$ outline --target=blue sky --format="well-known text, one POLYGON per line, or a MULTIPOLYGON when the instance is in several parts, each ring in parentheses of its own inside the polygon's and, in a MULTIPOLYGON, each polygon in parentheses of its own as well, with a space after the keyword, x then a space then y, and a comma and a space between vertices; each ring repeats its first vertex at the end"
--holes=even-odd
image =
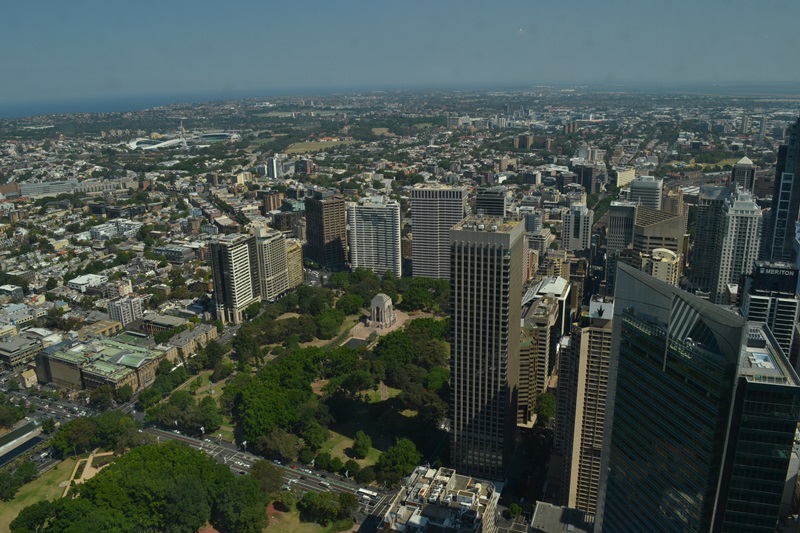
POLYGON ((560 82, 635 83, 797 82, 800 88, 800 61, 796 44, 800 7, 798 0, 683 0, 667 1, 577 0, 479 1, 417 0, 267 1, 143 0, 127 1, 41 0, 6 3, 0 12, 0 103, 111 97, 134 95, 208 92, 232 94, 263 89, 272 92, 301 88, 427 86, 436 87, 503 86, 560 82))

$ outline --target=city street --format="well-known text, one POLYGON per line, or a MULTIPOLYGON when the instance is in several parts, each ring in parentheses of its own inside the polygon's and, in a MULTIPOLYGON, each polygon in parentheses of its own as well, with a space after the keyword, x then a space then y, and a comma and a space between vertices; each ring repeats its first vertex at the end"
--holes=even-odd
MULTIPOLYGON (((242 475, 250 472, 253 462, 260 460, 258 456, 238 449, 229 442, 209 437, 202 440, 186 436, 175 432, 147 427, 144 431, 153 435, 161 442, 172 440, 185 443, 194 448, 204 452, 218 461, 229 466, 234 473, 242 475)), ((315 471, 304 465, 292 463, 286 465, 273 462, 275 466, 284 472, 284 485, 301 495, 306 492, 330 492, 358 494, 359 485, 338 475, 315 471)), ((369 489, 379 493, 377 500, 366 503, 365 498, 359 497, 359 514, 363 515, 362 519, 372 514, 379 517, 383 516, 395 495, 394 491, 388 492, 379 492, 374 488, 369 489)))

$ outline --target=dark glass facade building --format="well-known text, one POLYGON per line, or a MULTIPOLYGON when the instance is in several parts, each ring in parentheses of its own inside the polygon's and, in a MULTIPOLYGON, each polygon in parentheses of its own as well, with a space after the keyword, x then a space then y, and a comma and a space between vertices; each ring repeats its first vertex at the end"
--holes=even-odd
POLYGON ((775 531, 778 518, 788 514, 788 502, 783 497, 788 482, 793 490, 794 484, 787 474, 794 451, 794 441, 797 422, 800 418, 800 388, 797 377, 769 329, 760 324, 749 332, 747 345, 742 351, 738 382, 733 406, 729 442, 718 505, 722 517, 717 523, 716 531, 775 531))
POLYGON ((657 280, 626 265, 618 265, 614 328, 609 376, 608 426, 603 445, 603 464, 598 501, 597 531, 613 532, 646 531, 773 531, 778 521, 798 416, 798 379, 769 330, 760 324, 749 327, 742 317, 657 280))

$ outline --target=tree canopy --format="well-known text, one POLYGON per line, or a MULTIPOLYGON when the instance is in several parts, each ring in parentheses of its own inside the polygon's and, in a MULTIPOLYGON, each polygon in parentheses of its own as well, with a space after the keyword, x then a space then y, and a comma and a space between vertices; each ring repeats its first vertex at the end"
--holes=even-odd
POLYGON ((209 520, 218 530, 226 532, 260 532, 266 525, 266 498, 257 480, 251 477, 237 477, 225 466, 191 448, 173 443, 140 446, 121 457, 90 480, 74 489, 77 493, 75 498, 63 498, 50 503, 39 503, 24 509, 11 525, 11 532, 18 533, 33 531, 55 532, 102 531, 123 533, 141 531, 195 532, 209 520))

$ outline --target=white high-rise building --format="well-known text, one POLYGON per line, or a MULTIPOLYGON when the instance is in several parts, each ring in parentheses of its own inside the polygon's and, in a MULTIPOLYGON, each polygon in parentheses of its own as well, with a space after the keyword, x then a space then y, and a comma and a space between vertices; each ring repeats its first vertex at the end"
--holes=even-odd
POLYGON ((563 216, 563 222, 561 238, 563 250, 571 251, 580 251, 587 250, 591 245, 591 238, 594 212, 581 203, 570 207, 569 211, 563 216))
POLYGON ((130 294, 108 301, 107 310, 110 318, 120 322, 124 326, 143 317, 143 311, 142 298, 130 294))
POLYGON ((413 233, 412 248, 413 274, 416 277, 425 277, 445 279, 450 278, 449 230, 465 217, 467 202, 467 187, 439 185, 418 184, 411 189, 412 228, 413 233))
POLYGON ((402 262, 400 206, 398 202, 378 197, 363 199, 358 203, 351 203, 347 209, 347 220, 349 228, 348 239, 350 254, 350 263, 352 268, 364 268, 379 274, 389 271, 393 272, 395 276, 400 277, 402 272, 401 264, 402 262))
POLYGON ((210 243, 209 255, 214 286, 214 297, 216 304, 216 316, 224 323, 232 322, 237 324, 242 321, 244 309, 252 303, 260 300, 260 287, 257 255, 254 236, 237 234, 231 234, 218 237, 210 243))
POLYGON ((724 221, 721 230, 721 252, 718 262, 712 293, 713 302, 718 304, 727 303, 723 300, 727 284, 738 284, 742 275, 748 275, 752 270, 754 262, 758 259, 762 229, 762 212, 750 193, 739 188, 725 203, 723 210, 724 221))
POLYGON ((266 173, 268 178, 275 179, 281 178, 283 174, 283 165, 280 159, 276 157, 269 157, 266 162, 266 173))
POLYGON ((289 289, 286 241, 284 234, 277 230, 269 228, 257 228, 256 233, 256 245, 261 298, 270 302, 274 301, 289 289))
POLYGON ((631 181, 630 186, 629 201, 641 204, 652 209, 660 210, 662 203, 663 180, 650 176, 641 176, 631 181))

